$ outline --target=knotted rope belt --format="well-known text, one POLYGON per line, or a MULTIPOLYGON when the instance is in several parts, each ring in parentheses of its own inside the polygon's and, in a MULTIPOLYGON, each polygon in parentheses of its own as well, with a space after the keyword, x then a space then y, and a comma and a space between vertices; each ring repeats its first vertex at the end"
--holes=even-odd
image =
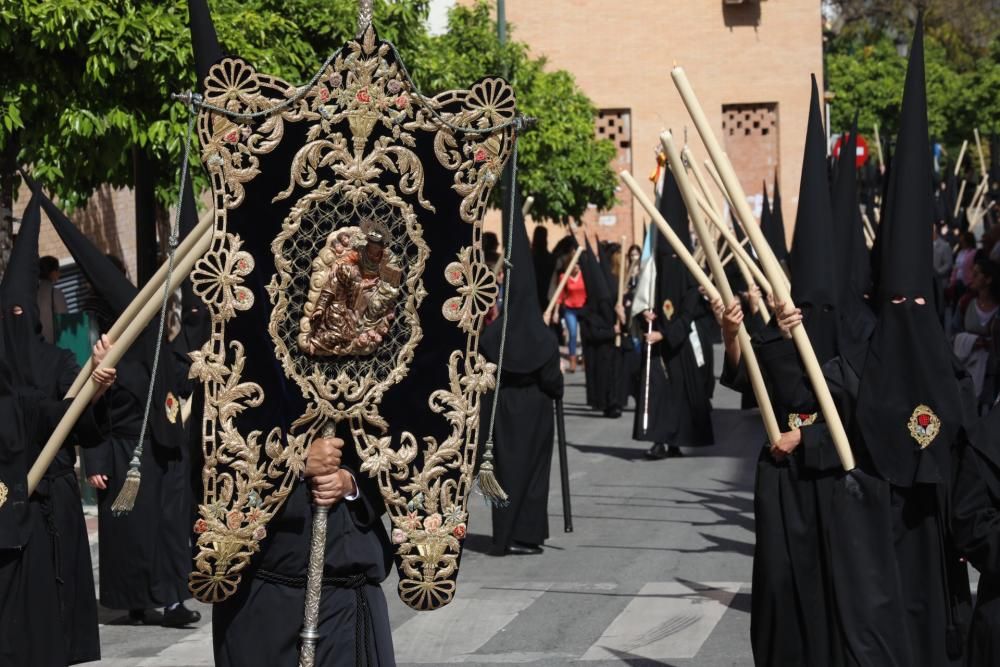
MULTIPOLYGON (((374 624, 371 618, 371 609, 367 598, 366 585, 372 583, 364 573, 344 577, 324 576, 322 582, 323 586, 354 590, 356 602, 355 645, 355 664, 359 667, 374 667, 369 632, 374 633, 374 624)), ((307 581, 305 576, 292 577, 261 569, 256 572, 255 577, 260 580, 272 584, 299 589, 305 589, 307 581)))

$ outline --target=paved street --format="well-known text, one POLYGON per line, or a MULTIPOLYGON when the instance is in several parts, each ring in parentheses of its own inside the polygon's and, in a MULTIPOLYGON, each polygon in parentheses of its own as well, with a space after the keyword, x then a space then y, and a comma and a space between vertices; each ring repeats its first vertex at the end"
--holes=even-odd
MULTIPOLYGON (((386 582, 398 662, 407 665, 523 663, 556 665, 580 662, 586 665, 656 665, 722 667, 751 665, 749 642, 749 586, 753 545, 752 472, 762 434, 757 416, 733 410, 739 399, 725 388, 717 387, 715 420, 716 446, 675 461, 645 462, 642 447, 630 440, 632 410, 615 422, 595 415, 583 406, 582 372, 570 376, 566 404, 575 532, 564 533, 555 458, 549 506, 551 537, 542 556, 496 558, 489 556, 490 511, 475 497, 457 599, 442 611, 420 614, 405 608, 396 597, 394 579, 386 582)), ((191 667, 212 664, 209 608, 199 605, 206 619, 193 631, 115 625, 121 614, 108 612, 102 617, 103 667, 191 667)))

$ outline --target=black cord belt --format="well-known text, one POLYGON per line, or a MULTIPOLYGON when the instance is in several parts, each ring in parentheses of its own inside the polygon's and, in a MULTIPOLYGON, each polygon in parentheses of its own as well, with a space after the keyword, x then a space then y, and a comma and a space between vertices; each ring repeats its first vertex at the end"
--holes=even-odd
MULTIPOLYGON (((373 665, 369 634, 373 631, 373 624, 365 587, 370 582, 366 574, 356 574, 344 577, 324 576, 322 580, 323 587, 332 587, 355 590, 356 610, 355 664, 359 667, 373 665)), ((255 578, 268 583, 298 589, 305 589, 307 580, 304 576, 295 577, 283 575, 262 569, 256 571, 255 578)))

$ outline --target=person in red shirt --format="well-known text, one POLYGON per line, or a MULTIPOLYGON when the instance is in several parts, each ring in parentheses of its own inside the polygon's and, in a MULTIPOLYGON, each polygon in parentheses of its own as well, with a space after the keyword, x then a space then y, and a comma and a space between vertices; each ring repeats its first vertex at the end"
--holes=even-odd
MULTIPOLYGON (((577 365, 577 344, 579 313, 586 303, 586 289, 582 273, 578 265, 574 265, 566 284, 559 298, 559 302, 562 312, 561 317, 566 321, 569 361, 569 372, 575 372, 577 365)), ((558 310, 555 315, 553 324, 558 324, 560 316, 558 310)), ((564 272, 560 272, 556 282, 561 282, 564 272)))

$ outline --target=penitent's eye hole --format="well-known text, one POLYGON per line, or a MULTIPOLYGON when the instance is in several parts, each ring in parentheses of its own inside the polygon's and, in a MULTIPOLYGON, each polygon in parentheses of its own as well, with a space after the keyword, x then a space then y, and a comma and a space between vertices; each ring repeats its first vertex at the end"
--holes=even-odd
POLYGON ((896 296, 891 299, 892 304, 901 304, 905 302, 907 300, 906 297, 900 296, 896 296))
POLYGON ((917 305, 921 305, 922 306, 927 304, 926 299, 923 297, 917 297, 913 300, 917 305))
POLYGON ((21 306, 17 305, 16 305, 12 307, 11 311, 14 316, 19 316, 23 314, 23 310, 21 306))

